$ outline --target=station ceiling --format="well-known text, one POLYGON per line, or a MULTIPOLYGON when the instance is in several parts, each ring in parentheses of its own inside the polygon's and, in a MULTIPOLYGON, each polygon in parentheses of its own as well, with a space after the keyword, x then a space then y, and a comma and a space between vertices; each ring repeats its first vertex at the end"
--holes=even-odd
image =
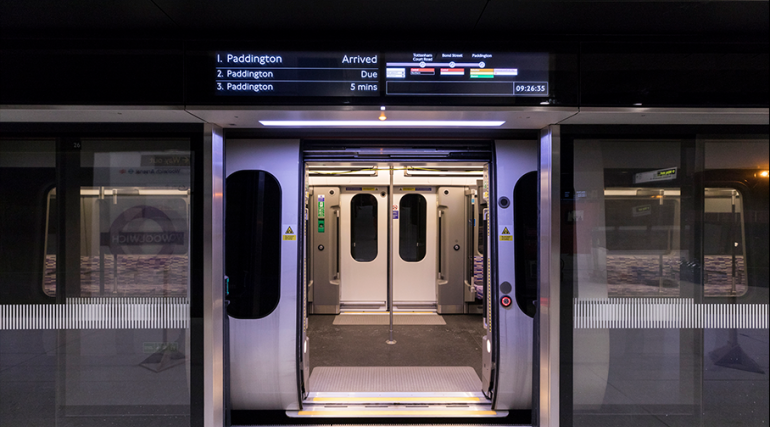
POLYGON ((768 1, 656 1, 634 0, 610 1, 560 0, 349 0, 227 0, 213 1, 191 0, 78 0, 3 0, 0 4, 0 28, 4 38, 95 37, 142 39, 150 38, 199 39, 255 38, 269 37, 275 39, 337 38, 371 40, 448 40, 504 38, 510 40, 518 36, 539 37, 554 35, 606 36, 611 35, 674 35, 700 37, 761 37, 768 40, 768 1))

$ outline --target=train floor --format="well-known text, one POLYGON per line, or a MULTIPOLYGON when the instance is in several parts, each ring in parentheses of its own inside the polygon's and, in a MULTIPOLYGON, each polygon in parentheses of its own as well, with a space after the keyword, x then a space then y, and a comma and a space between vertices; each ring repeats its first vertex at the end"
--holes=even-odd
POLYGON ((389 327, 385 325, 333 325, 335 315, 310 315, 308 321, 308 336, 310 340, 310 363, 311 373, 317 367, 471 367, 481 378, 482 338, 485 333, 482 315, 476 314, 470 315, 442 315, 447 325, 395 325, 393 335, 396 344, 391 345, 386 343, 389 337, 389 327))

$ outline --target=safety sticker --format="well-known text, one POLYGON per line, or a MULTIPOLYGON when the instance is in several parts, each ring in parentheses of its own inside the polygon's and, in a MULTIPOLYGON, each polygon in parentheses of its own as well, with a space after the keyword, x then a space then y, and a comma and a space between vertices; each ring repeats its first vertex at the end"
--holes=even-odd
POLYGON ((500 234, 499 239, 501 241, 512 241, 513 237, 510 230, 513 228, 510 226, 503 226, 503 230, 500 234))
POLYGON ((318 195, 318 218, 325 218, 325 196, 323 195, 318 195))
POLYGON ((286 241, 295 241, 296 239, 296 235, 294 231, 291 226, 287 226, 287 227, 283 235, 283 240, 286 241))
POLYGON ((392 219, 399 219, 398 209, 398 205, 394 205, 396 204, 392 205, 392 219))

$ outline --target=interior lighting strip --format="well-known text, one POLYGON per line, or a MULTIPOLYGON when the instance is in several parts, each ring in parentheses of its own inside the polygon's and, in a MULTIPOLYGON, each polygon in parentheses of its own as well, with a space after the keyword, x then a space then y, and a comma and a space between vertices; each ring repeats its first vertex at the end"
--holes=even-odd
POLYGON ((301 417, 363 417, 381 417, 385 416, 408 417, 470 417, 493 416, 504 416, 508 414, 504 411, 484 410, 321 410, 317 411, 299 411, 295 413, 301 417))
POLYGON ((259 123, 267 127, 318 127, 341 126, 368 127, 498 127, 503 125, 506 121, 466 121, 434 120, 386 120, 382 121, 378 120, 264 120, 259 123))
POLYGON ((314 402, 350 403, 355 402, 382 402, 386 403, 407 402, 434 402, 438 403, 481 402, 481 399, 477 397, 315 397, 311 399, 314 402))

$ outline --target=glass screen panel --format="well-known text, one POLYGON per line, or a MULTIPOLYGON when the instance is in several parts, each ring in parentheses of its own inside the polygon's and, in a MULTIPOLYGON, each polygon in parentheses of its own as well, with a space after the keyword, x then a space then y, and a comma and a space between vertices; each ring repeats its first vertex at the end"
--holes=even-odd
POLYGON ((226 258, 225 272, 229 279, 227 297, 230 303, 227 307, 228 314, 238 319, 257 319, 265 317, 274 311, 280 299, 280 279, 281 247, 281 188, 276 178, 268 172, 253 170, 243 170, 232 173, 226 180, 225 215, 225 252, 226 258))
POLYGON ((426 201, 423 195, 417 194, 407 194, 402 197, 400 201, 399 212, 399 255, 404 261, 413 262, 421 261, 425 257, 426 251, 426 226, 427 216, 426 201))
POLYGON ((765 135, 749 141, 645 140, 576 140, 564 151, 566 168, 562 206, 562 278, 574 311, 571 343, 572 425, 579 426, 655 425, 661 424, 682 426, 761 425, 768 423, 767 287, 768 279, 768 143, 765 135))
POLYGON ((170 427, 191 425, 191 361, 190 297, 191 291, 190 247, 195 238, 190 218, 193 193, 191 144, 189 138, 63 138, 53 141, 0 141, 0 198, 4 203, 0 219, 0 317, 9 312, 2 308, 11 303, 19 310, 15 327, 0 329, 0 425, 87 425, 142 426, 155 421, 170 427))
POLYGON ((351 255, 356 261, 363 262, 369 262, 374 260, 377 256, 378 249, 377 244, 378 234, 377 209, 378 203, 374 195, 368 194, 358 194, 351 199, 351 255))
POLYGON ((704 202, 704 294, 708 297, 727 297, 744 295, 748 289, 745 260, 745 228, 742 202, 744 198, 738 190, 731 188, 706 188, 704 202))

